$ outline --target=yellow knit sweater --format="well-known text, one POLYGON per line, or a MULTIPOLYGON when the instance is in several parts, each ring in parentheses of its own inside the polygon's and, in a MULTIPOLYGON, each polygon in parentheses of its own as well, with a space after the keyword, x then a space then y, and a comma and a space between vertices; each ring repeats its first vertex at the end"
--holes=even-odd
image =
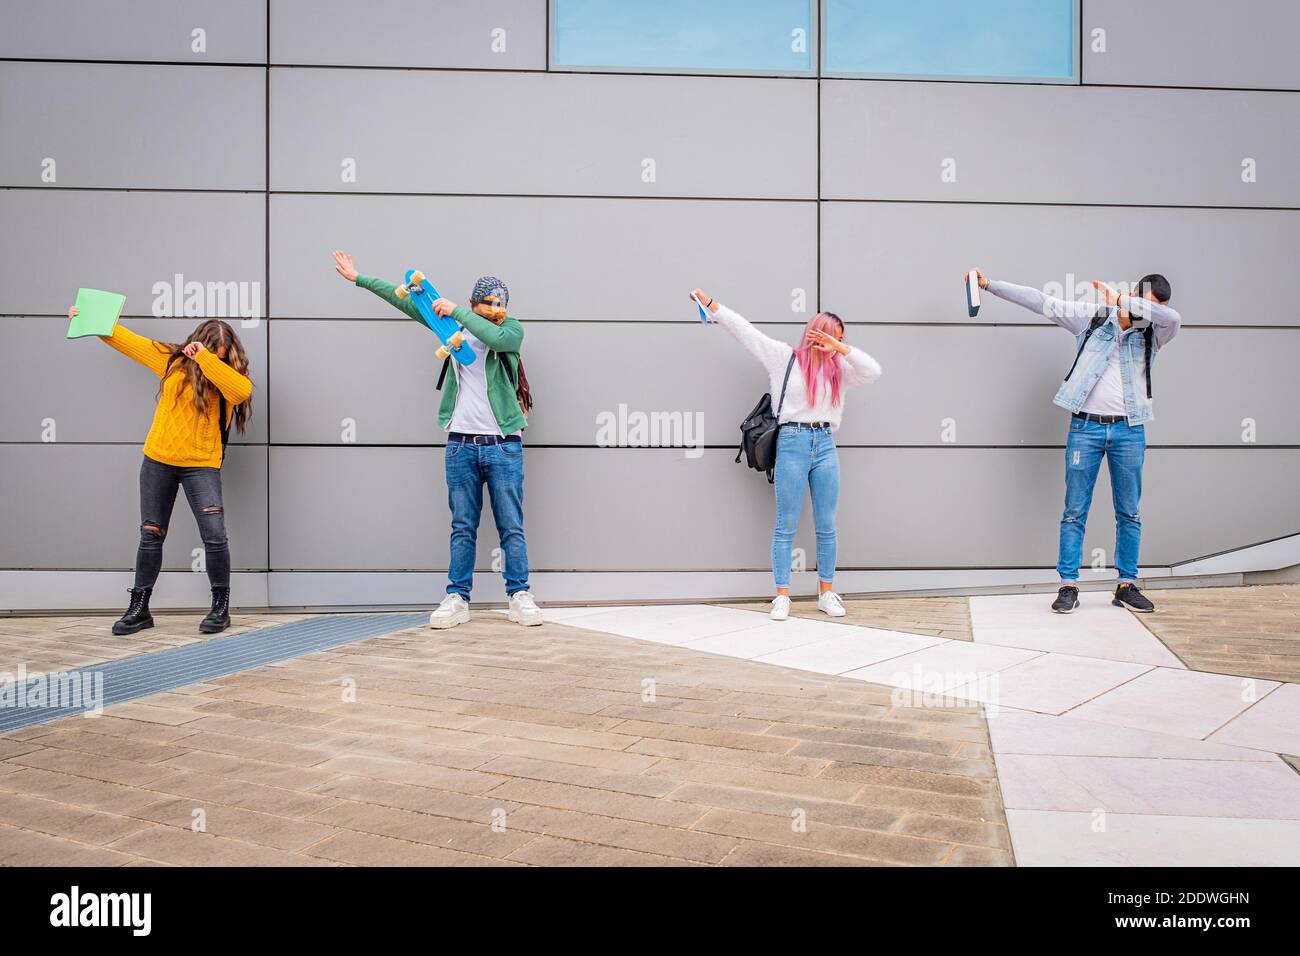
MULTIPOLYGON (((223 451, 218 423, 219 403, 215 396, 209 396, 206 409, 201 413, 195 407, 193 392, 186 375, 175 370, 164 382, 143 451, 146 456, 161 463, 181 467, 222 467, 223 451)), ((218 389, 227 401, 227 424, 233 417, 235 406, 247 400, 252 394, 252 382, 207 349, 198 352, 196 360, 206 379, 218 389)), ((104 337, 103 341, 125 355, 143 364, 161 378, 165 371, 170 353, 157 343, 118 324, 110 337, 104 337)))

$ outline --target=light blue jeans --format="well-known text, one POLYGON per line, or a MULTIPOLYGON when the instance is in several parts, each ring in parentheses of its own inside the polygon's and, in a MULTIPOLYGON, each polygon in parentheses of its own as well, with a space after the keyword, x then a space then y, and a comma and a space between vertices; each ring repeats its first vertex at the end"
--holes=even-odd
POLYGON ((777 444, 777 454, 774 476, 776 503, 776 518, 772 543, 772 565, 776 588, 789 587, 793 540, 796 534, 806 493, 811 492, 816 540, 816 556, 819 581, 830 583, 834 579, 837 543, 835 522, 840 481, 838 452, 829 428, 808 429, 791 426, 781 428, 777 444))
POLYGON ((1075 583, 1078 577, 1087 518, 1091 505, 1095 482, 1104 456, 1108 464, 1116 524, 1115 564, 1119 583, 1133 583, 1137 580, 1141 530, 1139 507, 1146 444, 1144 426, 1130 426, 1125 422, 1105 424, 1072 418, 1066 448, 1066 487, 1065 504, 1060 527, 1058 573, 1063 583, 1075 583))
POLYGON ((506 591, 508 595, 527 590, 529 572, 523 513, 524 479, 524 456, 522 443, 516 441, 490 445, 478 445, 449 437, 445 450, 445 472, 451 518, 450 553, 447 593, 459 593, 468 602, 472 588, 477 534, 482 509, 483 488, 486 484, 503 554, 506 591))

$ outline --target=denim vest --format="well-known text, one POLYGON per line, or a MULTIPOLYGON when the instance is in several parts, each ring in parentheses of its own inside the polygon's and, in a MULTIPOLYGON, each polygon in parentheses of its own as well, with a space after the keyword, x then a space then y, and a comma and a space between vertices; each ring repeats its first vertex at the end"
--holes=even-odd
MULTIPOLYGON (((1121 337, 1117 313, 1113 308, 1107 320, 1088 336, 1086 330, 1077 336, 1076 348, 1087 340, 1072 372, 1060 387, 1054 399, 1055 404, 1073 413, 1080 411, 1092 389, 1103 374, 1113 348, 1121 348, 1120 365, 1127 423, 1134 428, 1153 419, 1152 400, 1148 398, 1144 370, 1149 374, 1145 360, 1146 337, 1141 330, 1133 329, 1121 337)), ((1154 345, 1150 361, 1154 364, 1156 351, 1154 345)))

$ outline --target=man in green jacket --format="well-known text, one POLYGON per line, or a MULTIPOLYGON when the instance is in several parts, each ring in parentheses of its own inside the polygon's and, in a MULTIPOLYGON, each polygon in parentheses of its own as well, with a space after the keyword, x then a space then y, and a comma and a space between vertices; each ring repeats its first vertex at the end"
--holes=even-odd
MULTIPOLYGON (((523 514, 524 470, 522 434, 531 402, 520 356, 524 330, 518 320, 507 315, 508 289, 498 278, 484 275, 474 285, 468 310, 442 297, 432 304, 438 315, 451 317, 465 329, 465 340, 476 356, 469 366, 449 359, 452 375, 447 378, 439 408, 439 426, 449 431, 445 451, 445 473, 452 516, 447 596, 430 616, 430 627, 446 629, 468 621, 478 527, 482 510, 482 490, 486 483, 503 553, 509 619, 523 625, 541 625, 543 617, 528 588, 528 563, 523 514)), ((394 284, 378 278, 358 274, 349 255, 335 251, 336 271, 346 279, 376 294, 423 325, 419 312, 411 297, 398 298, 394 284)))

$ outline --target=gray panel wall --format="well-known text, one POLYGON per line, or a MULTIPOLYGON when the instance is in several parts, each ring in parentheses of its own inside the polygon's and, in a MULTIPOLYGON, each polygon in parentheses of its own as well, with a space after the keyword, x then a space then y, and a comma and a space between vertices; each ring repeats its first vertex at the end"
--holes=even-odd
POLYGON ((880 199, 1253 207, 1300 207, 1300 98, 1287 93, 956 83, 826 81, 822 81, 822 197, 830 199, 880 199), (1243 162, 1254 160, 1256 181, 1243 181, 1243 162))
POLYGON ((271 57, 272 64, 425 67, 518 70, 546 70, 546 0, 394 0, 367 0, 363 8, 348 0, 276 0, 270 5, 271 57), (365 23, 359 30, 358 15, 365 23))
POLYGON ((5 25, 0 37, 0 58, 209 62, 214 63, 265 63, 267 0, 39 0, 0 0, 0 21, 5 25))
POLYGON ((814 308, 817 277, 817 204, 813 202, 703 201, 572 198, 273 195, 271 202, 271 266, 276 318, 390 317, 396 314, 386 302, 349 286, 333 273, 332 249, 350 251, 360 272, 398 281, 409 267, 421 267, 447 296, 465 298, 478 276, 490 271, 510 283, 512 308, 525 320, 698 321, 686 294, 708 278, 739 308, 790 315, 796 289, 805 290, 809 310, 814 308))
POLYGON ((0 142, 0 181, 5 185, 58 185, 82 187, 134 187, 192 189, 264 189, 265 111, 265 70, 238 67, 166 66, 0 62, 0 115, 5 116, 5 136, 0 142), (53 159, 54 180, 45 172, 53 159), (158 129, 162 117, 166 131, 158 129))
POLYGON ((1083 82, 1102 84, 1300 90, 1300 63, 1295 54, 1295 37, 1300 31, 1300 5, 1290 0, 1130 0, 1083 0, 1083 82), (1105 36, 1093 37, 1101 29, 1105 36))
POLYGON ((803 80, 706 77, 330 70, 287 68, 271 72, 272 110, 277 122, 271 145, 272 189, 283 190, 502 194, 816 198, 816 86, 803 80), (355 160, 356 181, 342 179, 343 160, 355 160), (646 161, 653 161, 653 180, 648 179, 646 161), (779 118, 780 135, 774 135, 773 118, 779 118))
MULTIPOLYGON (((136 475, 157 387, 151 375, 94 341, 65 342, 63 315, 80 285, 126 293, 126 325, 174 341, 214 307, 209 292, 234 285, 251 318, 229 311, 252 356, 257 406, 249 433, 236 437, 224 475, 235 567, 258 572, 357 571, 336 603, 367 603, 366 573, 444 570, 448 529, 432 335, 334 274, 330 250, 348 249, 363 272, 395 279, 415 265, 461 302, 480 273, 504 276, 527 330, 525 357, 537 400, 528 435, 528 545, 538 571, 657 571, 670 598, 679 572, 762 569, 767 563, 772 491, 732 461, 737 423, 767 386, 760 369, 719 327, 701 327, 685 292, 698 284, 788 342, 817 307, 837 310, 886 371, 880 383, 851 393, 841 432, 840 565, 845 568, 1049 568, 1055 561, 1064 417, 1049 401, 1074 349, 1068 334, 995 299, 967 319, 959 279, 969 265, 1040 289, 1168 274, 1186 327, 1155 364, 1156 418, 1149 431, 1143 564, 1177 562, 1300 531, 1294 476, 1300 463, 1300 315, 1287 283, 1300 247, 1300 92, 1295 59, 1280 52, 1297 25, 1293 4, 1084 0, 1083 86, 547 73, 546 0, 380 0, 359 13, 339 0, 0 3, 0 486, 0 569, 129 569, 139 524, 136 475), (608 416, 677 415, 695 449, 599 447, 608 416), (1107 29, 1107 53, 1089 51, 1093 25, 1107 29), (940 179, 946 159, 955 160, 956 182, 940 179)), ((198 537, 182 502, 167 545, 167 568, 188 569, 198 537)), ((1114 546, 1108 485, 1102 474, 1085 550, 1114 546)), ((487 569, 497 536, 485 517, 478 562, 487 569)), ((808 511, 797 544, 813 553, 808 511)))

